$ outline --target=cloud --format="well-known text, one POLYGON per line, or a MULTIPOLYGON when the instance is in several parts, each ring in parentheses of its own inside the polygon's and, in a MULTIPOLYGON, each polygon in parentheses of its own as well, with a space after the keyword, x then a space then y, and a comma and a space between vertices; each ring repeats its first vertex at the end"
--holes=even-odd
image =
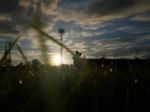
POLYGON ((146 22, 150 22, 150 9, 149 11, 142 13, 140 13, 130 17, 130 20, 133 21, 146 22))
POLYGON ((119 38, 109 39, 93 40, 89 46, 92 46, 88 48, 90 48, 86 54, 87 56, 91 56, 100 57, 104 55, 106 56, 106 58, 117 56, 117 57, 128 58, 134 58, 136 52, 137 52, 139 57, 142 58, 147 57, 149 54, 150 47, 149 42, 150 44, 150 40, 149 38, 150 34, 147 34, 147 35, 140 37, 142 36, 137 36, 137 37, 132 39, 130 38, 119 38))
MULTIPOLYGON (((4 32, 3 30, 5 29, 6 34, 7 32, 11 32, 11 30, 17 33, 18 32, 26 32, 29 27, 28 23, 29 21, 34 22, 32 18, 35 16, 36 16, 36 19, 40 18, 40 9, 41 11, 41 12, 46 12, 47 8, 50 9, 47 11, 49 11, 54 8, 53 5, 55 5, 57 2, 57 0, 42 0, 42 3, 40 4, 41 3, 36 1, 38 0, 1 0, 0 3, 0 24, 4 23, 7 25, 0 25, 0 32, 4 32), (41 9, 40 7, 41 6, 41 9)), ((44 13, 43 13, 43 17, 44 19, 47 15, 44 13)))
POLYGON ((132 6, 136 4, 138 0, 98 0, 98 1, 92 4, 89 10, 90 13, 93 14, 98 13, 100 15, 105 15, 110 14, 116 12, 120 12, 118 11, 123 10, 132 6))
MULTIPOLYGON (((133 9, 131 13, 123 13, 122 11, 131 7, 133 7, 136 12, 137 9, 141 10, 143 9, 143 5, 147 5, 145 7, 149 7, 149 1, 147 0, 91 0, 79 0, 75 2, 76 1, 70 0, 42 0, 42 2, 40 6, 40 1, 38 4, 37 0, 1 0, 0 6, 0 14, 9 16, 6 19, 10 18, 11 22, 5 19, 12 27, 11 29, 18 31, 17 27, 15 26, 19 26, 19 27, 24 26, 25 28, 20 31, 26 31, 27 23, 35 13, 39 11, 41 6, 41 11, 43 12, 42 16, 43 22, 45 27, 49 27, 49 30, 51 30, 56 22, 60 20, 69 21, 74 21, 77 23, 75 24, 84 25, 90 25, 90 26, 103 23, 105 21, 107 21, 118 18, 122 18, 134 12, 133 9), (139 7, 140 3, 142 8, 140 9, 139 7), (122 12, 120 13, 118 15, 118 12, 122 12)), ((0 21, 1 23, 1 18, 0 21)), ((9 25, 8 28, 9 29, 9 25)))
POLYGON ((1 0, 0 3, 0 13, 12 13, 17 11, 18 12, 20 8, 19 5, 19 0, 1 0))
MULTIPOLYGON (((28 25, 27 25, 29 21, 34 22, 32 18, 35 17, 37 18, 40 17, 43 24, 43 30, 48 33, 59 39, 59 35, 57 33, 58 28, 62 27, 66 29, 63 42, 69 47, 74 50, 78 49, 85 53, 85 55, 98 57, 102 54, 114 55, 115 53, 121 56, 125 55, 130 57, 137 49, 141 49, 141 54, 144 58, 144 55, 148 55, 148 51, 149 47, 148 45, 149 41, 149 20, 150 0, 42 0, 42 4, 38 3, 37 0, 0 0, 0 39, 14 39, 18 33, 27 34, 23 36, 19 42, 23 49, 27 51, 39 51, 38 42, 33 38, 37 35, 33 32, 28 25), (40 16, 40 11, 42 12, 42 16, 40 16), (124 49, 124 51, 121 50, 124 49)), ((51 42, 46 42, 50 46, 49 51, 53 52, 56 51, 56 45, 51 42)), ((59 49, 58 45, 57 52, 59 49)))
POLYGON ((0 23, 0 33, 15 33, 15 34, 19 32, 16 30, 14 29, 16 29, 15 26, 16 28, 15 24, 10 21, 5 20, 1 20, 0 23))
MULTIPOLYGON (((122 11, 131 7, 132 7, 136 8, 133 10, 137 10, 140 3, 143 4, 148 4, 144 7, 147 7, 149 3, 148 0, 97 0, 79 0, 75 2, 76 1, 70 0, 42 0, 41 9, 42 13, 43 12, 42 16, 42 20, 44 24, 44 28, 45 27, 49 28, 51 31, 57 21, 62 20, 67 21, 65 22, 73 21, 77 24, 85 26, 85 25, 89 25, 91 26, 100 24, 104 22, 105 21, 107 21, 118 18, 122 18, 134 12, 124 14, 122 11), (117 13, 122 12, 119 14, 117 13)), ((5 21, 7 21, 13 31, 15 30, 17 32, 22 26, 21 32, 28 30, 27 25, 28 21, 32 19, 31 18, 34 14, 40 10, 40 3, 37 2, 37 0, 1 0, 1 12, 0 12, 3 16, 3 22, 4 20, 4 16, 8 15, 7 19, 6 18, 5 16, 5 21), (9 18, 9 21, 7 20, 9 18)), ((9 25, 8 29, 10 29, 9 25)), ((1 18, 0 21, 1 23, 1 18)))
POLYGON ((90 25, 90 26, 103 23, 104 22, 119 18, 123 18, 128 16, 134 14, 141 12, 146 12, 144 11, 150 10, 150 4, 149 0, 91 0, 82 0, 74 2, 73 0, 65 0, 67 1, 61 0, 60 3, 58 1, 58 8, 57 13, 60 15, 56 18, 60 20, 61 19, 67 21, 74 21, 77 23, 75 24, 86 25, 90 25))
POLYGON ((88 10, 90 14, 104 15, 113 14, 117 14, 119 13, 120 15, 123 11, 127 11, 129 12, 128 10, 131 8, 133 8, 132 12, 136 11, 138 9, 138 5, 141 5, 142 8, 143 6, 144 8, 143 4, 147 6, 145 6, 146 7, 150 6, 149 2, 150 4, 149 0, 96 0, 95 3, 94 3, 90 6, 89 10, 88 10))

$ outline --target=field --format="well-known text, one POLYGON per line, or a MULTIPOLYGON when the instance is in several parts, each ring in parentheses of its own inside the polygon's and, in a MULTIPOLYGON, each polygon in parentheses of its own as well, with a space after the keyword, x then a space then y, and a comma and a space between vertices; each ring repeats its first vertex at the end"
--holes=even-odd
POLYGON ((149 68, 150 64, 150 60, 126 60, 120 59, 116 60, 102 59, 87 59, 82 61, 82 65, 81 68, 76 68, 72 65, 63 65, 60 67, 51 66, 42 64, 37 66, 35 65, 21 65, 5 67, 1 66, 0 69, 0 103, 1 111, 10 112, 66 112, 106 112, 115 111, 119 112, 138 111, 144 111, 149 110, 150 92, 150 70, 149 68))

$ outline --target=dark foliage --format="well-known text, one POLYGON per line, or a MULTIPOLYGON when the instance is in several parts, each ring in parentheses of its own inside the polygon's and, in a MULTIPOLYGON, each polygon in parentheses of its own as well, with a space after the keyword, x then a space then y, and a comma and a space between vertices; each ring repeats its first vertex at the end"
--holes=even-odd
POLYGON ((148 60, 108 60, 105 59, 101 60, 89 60, 82 65, 81 69, 77 69, 72 66, 53 67, 51 66, 43 65, 36 67, 29 65, 22 65, 7 67, 0 67, 0 103, 1 111, 10 112, 47 112, 101 112, 105 111, 106 112, 115 111, 119 112, 138 111, 144 111, 149 110, 150 90, 149 83, 150 85, 150 69, 149 71, 150 61, 148 60))

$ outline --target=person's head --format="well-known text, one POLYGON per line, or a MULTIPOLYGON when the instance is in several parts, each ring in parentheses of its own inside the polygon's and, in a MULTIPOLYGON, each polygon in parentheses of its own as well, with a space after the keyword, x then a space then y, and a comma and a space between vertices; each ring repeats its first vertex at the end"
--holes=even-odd
POLYGON ((76 54, 79 54, 78 50, 77 52, 76 50, 76 54))

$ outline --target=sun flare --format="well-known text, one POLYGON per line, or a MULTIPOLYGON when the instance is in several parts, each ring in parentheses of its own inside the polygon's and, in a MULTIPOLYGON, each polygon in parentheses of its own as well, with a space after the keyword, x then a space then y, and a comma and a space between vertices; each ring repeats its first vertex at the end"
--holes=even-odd
POLYGON ((59 55, 55 55, 52 60, 53 60, 53 64, 59 66, 61 63, 61 56, 59 55))

